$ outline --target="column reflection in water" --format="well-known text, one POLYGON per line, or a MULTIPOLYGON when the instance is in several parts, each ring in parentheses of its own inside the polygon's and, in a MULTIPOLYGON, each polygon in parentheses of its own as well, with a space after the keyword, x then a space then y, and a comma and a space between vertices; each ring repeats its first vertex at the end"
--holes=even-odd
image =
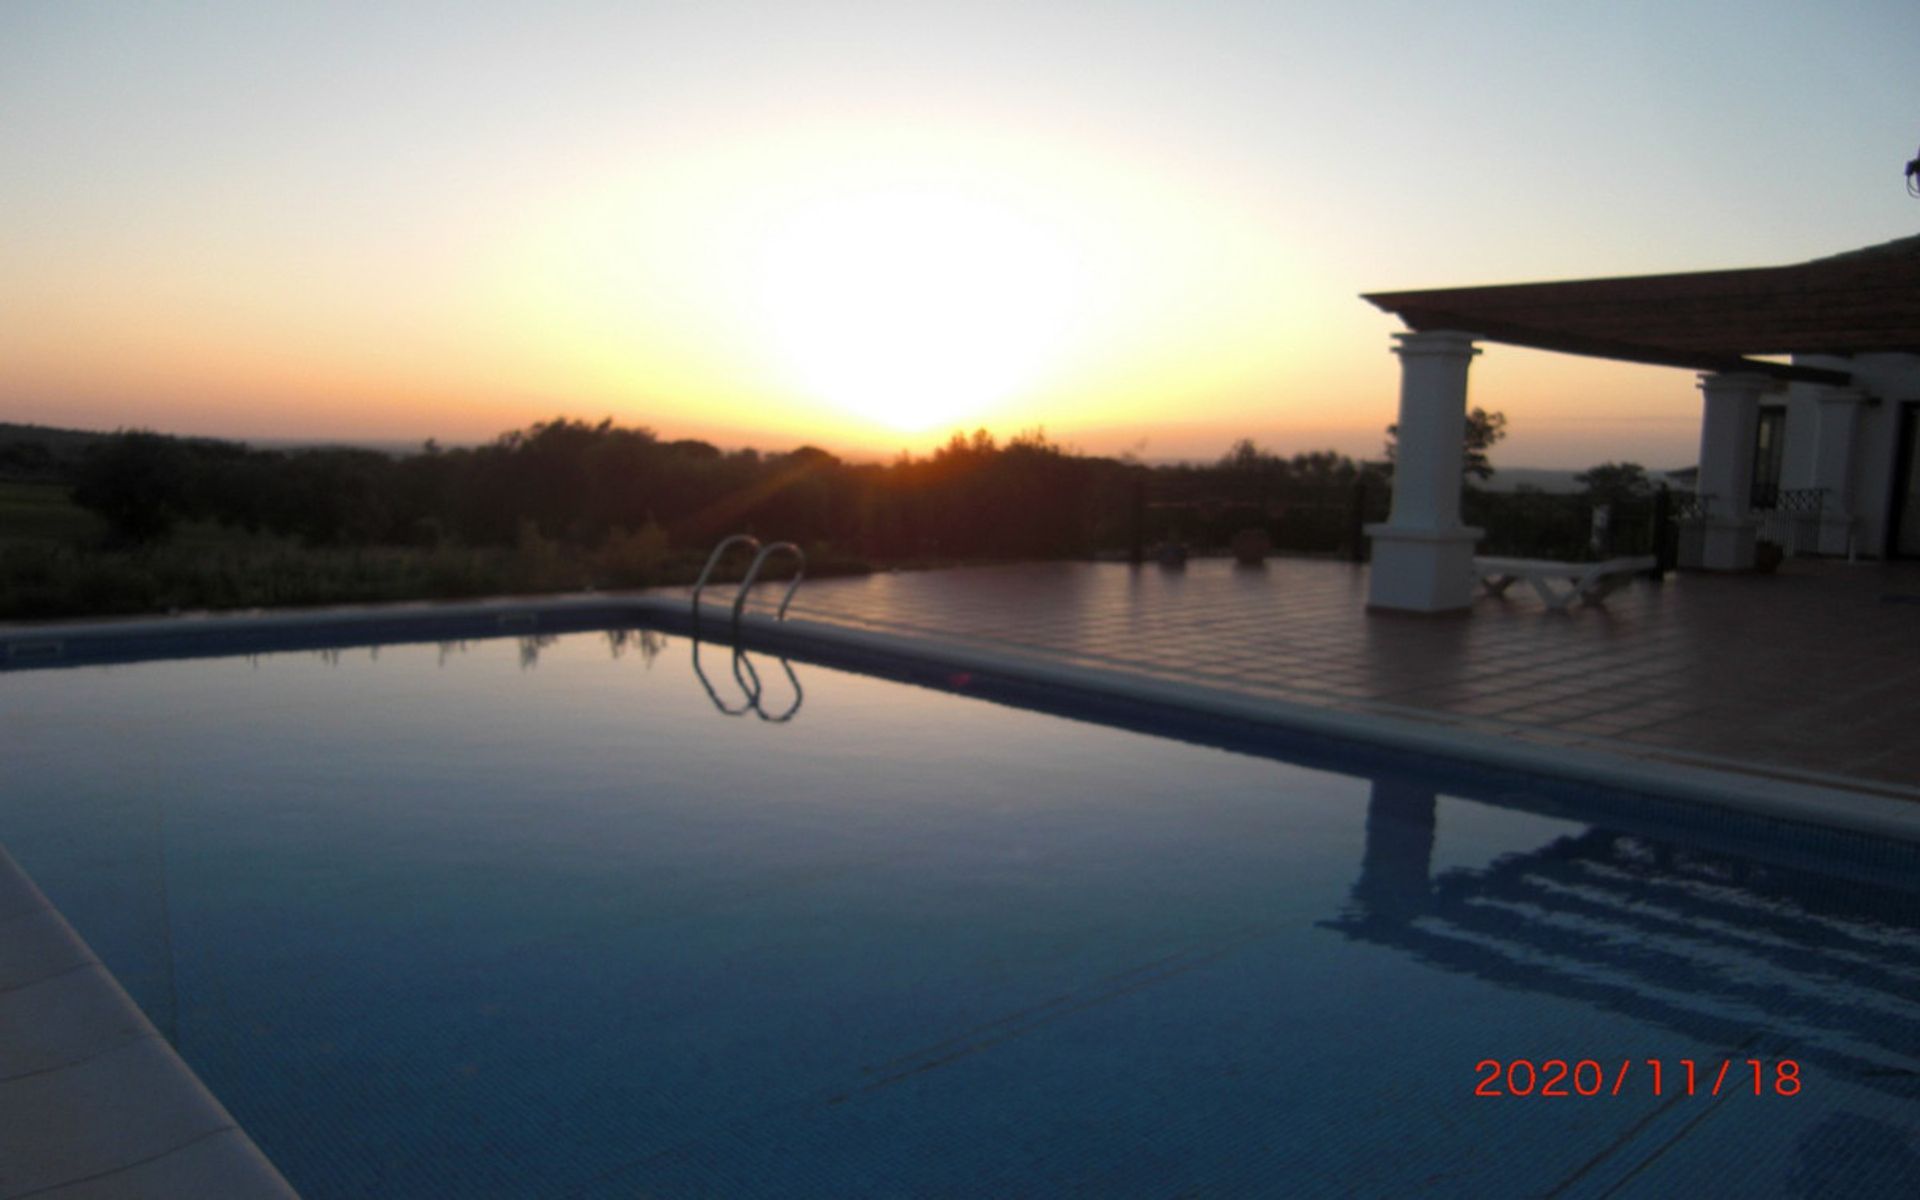
POLYGON ((1739 854, 1596 825, 1478 867, 1431 872, 1438 803, 1432 789, 1381 778, 1373 783, 1363 858, 1347 910, 1323 925, 1355 940, 1393 947, 1436 967, 1516 989, 1593 1004, 1753 1058, 1793 1057, 1870 1088, 1920 1099, 1920 910, 1910 887, 1847 868, 1843 860, 1766 861, 1744 846, 1739 854))

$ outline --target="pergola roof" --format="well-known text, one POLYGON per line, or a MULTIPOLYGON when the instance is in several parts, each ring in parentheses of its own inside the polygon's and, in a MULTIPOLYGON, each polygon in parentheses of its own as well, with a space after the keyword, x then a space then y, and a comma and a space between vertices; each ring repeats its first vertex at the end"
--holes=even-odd
POLYGON ((1453 330, 1477 334, 1488 340, 1561 352, 1710 371, 1751 370, 1783 377, 1845 382, 1846 374, 1753 359, 1753 355, 1821 354, 1842 355, 1886 351, 1920 353, 1920 235, 1795 265, 1673 274, 1367 294, 1364 298, 1416 331, 1453 330))

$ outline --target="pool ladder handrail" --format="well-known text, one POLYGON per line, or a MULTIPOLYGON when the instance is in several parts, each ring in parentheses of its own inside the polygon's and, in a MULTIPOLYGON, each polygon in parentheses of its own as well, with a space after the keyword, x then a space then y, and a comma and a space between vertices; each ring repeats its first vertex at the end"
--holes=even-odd
POLYGON ((691 597, 693 625, 698 628, 701 613, 700 596, 719 563, 729 548, 738 543, 744 543, 757 550, 762 546, 758 539, 748 534, 735 534, 724 539, 714 547, 692 590, 691 597))
POLYGON ((784 620, 794 594, 804 578, 807 564, 804 552, 797 544, 789 540, 765 545, 755 557, 742 580, 734 602, 732 614, 733 623, 737 631, 745 602, 765 563, 774 554, 784 551, 790 553, 796 560, 795 571, 776 611, 775 620, 784 620))
MULTIPOLYGON (((696 636, 691 639, 690 659, 693 672, 714 705, 723 714, 729 716, 741 716, 754 709, 756 698, 741 678, 737 664, 734 669, 734 677, 746 698, 738 708, 729 706, 721 697, 718 691, 708 677, 700 662, 701 639, 696 636)), ((736 647, 734 653, 737 657, 739 653, 736 647)))
POLYGON ((768 723, 782 724, 791 721, 803 704, 804 696, 800 683, 788 660, 782 657, 778 662, 789 679, 793 697, 788 707, 777 716, 769 713, 761 702, 765 691, 758 672, 745 652, 736 646, 732 648, 732 674, 744 697, 743 703, 738 708, 729 706, 721 697, 700 663, 701 638, 695 637, 691 643, 691 662, 694 673, 717 710, 730 717, 744 716, 749 711, 768 723))
POLYGON ((691 600, 692 618, 696 631, 701 620, 700 596, 726 551, 736 544, 744 543, 757 551, 738 587, 732 610, 732 623, 736 636, 746 600, 767 560, 777 552, 790 552, 797 560, 796 568, 776 612, 775 620, 784 620, 793 597, 805 575, 807 563, 804 551, 790 540, 763 545, 755 536, 748 534, 735 534, 724 539, 715 546, 693 588, 691 600))
POLYGON ((803 703, 803 690, 789 662, 784 657, 779 660, 794 692, 790 705, 777 716, 767 712, 761 702, 765 690, 757 670, 738 644, 739 626, 746 601, 768 559, 776 553, 789 552, 797 559, 796 568, 775 614, 775 620, 784 620, 793 597, 805 575, 807 563, 804 551, 794 542, 786 541, 764 545, 751 534, 730 535, 714 547, 691 593, 692 661, 694 672, 717 709, 727 716, 741 716, 750 710, 763 721, 777 724, 790 722, 803 703), (738 587, 732 610, 732 674, 744 697, 744 703, 736 709, 723 701, 699 663, 701 609, 700 596, 724 556, 735 544, 745 544, 756 551, 738 587))
POLYGON ((796 715, 804 700, 802 688, 789 660, 783 657, 778 660, 789 681, 793 695, 790 705, 778 716, 770 715, 761 704, 764 688, 757 671, 744 651, 736 647, 732 666, 736 681, 750 697, 749 704, 753 712, 763 721, 778 724, 788 723, 796 715), (743 666, 751 680, 751 687, 740 672, 743 666))

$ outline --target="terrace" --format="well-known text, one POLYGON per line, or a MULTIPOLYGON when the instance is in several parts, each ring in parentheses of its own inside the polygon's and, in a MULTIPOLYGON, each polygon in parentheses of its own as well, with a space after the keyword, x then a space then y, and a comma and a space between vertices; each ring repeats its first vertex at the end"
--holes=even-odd
POLYGON ((1192 684, 1229 694, 1621 756, 1649 764, 1677 764, 1920 799, 1920 745, 1909 735, 1920 723, 1920 564, 1859 564, 1795 558, 1771 578, 1684 572, 1661 583, 1638 581, 1599 606, 1553 615, 1528 592, 1474 599, 1468 620, 1437 620, 1366 613, 1367 568, 1322 560, 1275 559, 1256 569, 1204 558, 1179 569, 1104 563, 1029 564, 811 581, 796 595, 793 617, 916 636, 931 636, 1006 654, 1192 684))

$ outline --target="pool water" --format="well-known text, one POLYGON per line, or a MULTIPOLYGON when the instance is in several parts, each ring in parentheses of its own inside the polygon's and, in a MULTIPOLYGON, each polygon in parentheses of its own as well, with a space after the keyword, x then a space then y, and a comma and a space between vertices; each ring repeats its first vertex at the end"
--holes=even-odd
POLYGON ((745 675, 709 645, 695 675, 686 638, 620 631, 0 673, 0 837, 293 1184, 308 1196, 1059 1195, 1920 1195, 1920 857, 1912 849, 1639 801, 1376 756, 1297 763, 1199 744, 1000 703, 991 681, 951 676, 932 688, 755 654, 745 675), (1515 1061, 1594 1060, 1606 1073, 1599 1095, 1475 1095, 1492 1059, 1503 1089, 1527 1082, 1515 1061), (1680 1091, 1681 1060, 1703 1064, 1696 1095, 1680 1091), (742 712, 740 681, 758 678, 762 705, 742 712), (1795 1063, 1797 1092, 1778 1095, 1780 1061, 1795 1063), (1704 1091, 1723 1060, 1741 1086, 1704 1091))

